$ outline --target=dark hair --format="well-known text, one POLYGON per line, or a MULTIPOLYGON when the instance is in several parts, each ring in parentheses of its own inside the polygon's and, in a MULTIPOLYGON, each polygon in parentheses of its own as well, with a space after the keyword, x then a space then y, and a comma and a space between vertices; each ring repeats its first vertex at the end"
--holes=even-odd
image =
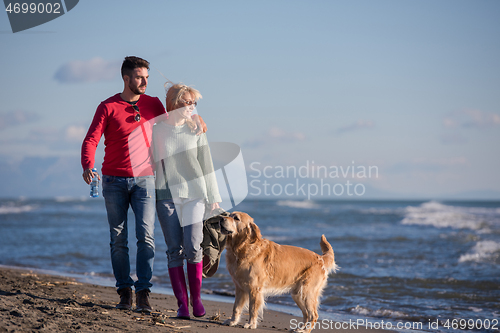
POLYGON ((124 60, 122 64, 121 71, 122 77, 126 75, 130 77, 132 76, 132 71, 136 68, 147 68, 149 71, 149 62, 141 58, 134 56, 129 56, 124 58, 124 60))

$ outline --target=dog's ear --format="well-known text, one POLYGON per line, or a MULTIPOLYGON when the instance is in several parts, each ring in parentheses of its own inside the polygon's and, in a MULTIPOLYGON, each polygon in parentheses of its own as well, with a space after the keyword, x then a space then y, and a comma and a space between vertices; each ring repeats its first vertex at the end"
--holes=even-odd
POLYGON ((262 238, 262 236, 259 228, 252 220, 249 224, 250 232, 249 238, 251 243, 253 243, 262 238))

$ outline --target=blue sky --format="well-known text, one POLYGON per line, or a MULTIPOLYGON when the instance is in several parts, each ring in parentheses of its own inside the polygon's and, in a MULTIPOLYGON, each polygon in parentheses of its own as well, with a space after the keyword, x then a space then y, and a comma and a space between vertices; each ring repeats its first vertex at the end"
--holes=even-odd
MULTIPOLYGON (((229 141, 241 146, 249 178, 263 190, 263 181, 283 184, 294 180, 278 178, 280 168, 316 165, 328 168, 377 166, 378 178, 346 177, 325 179, 331 183, 351 181, 366 186, 365 198, 439 198, 500 199, 500 19, 500 1, 238 1, 122 1, 118 2, 85 0, 63 16, 35 28, 12 34, 6 12, 0 13, 0 34, 2 69, 0 119, 0 168, 3 185, 2 196, 87 196, 88 188, 81 178, 80 155, 81 142, 99 102, 123 89, 119 69, 124 56, 137 55, 150 61, 152 66, 147 94, 164 99, 163 79, 156 68, 172 81, 194 85, 204 96, 197 109, 209 125, 209 141, 229 141), (257 175, 266 167, 268 178, 257 175)), ((300 179, 307 182, 316 182, 320 179, 300 179)), ((254 187, 249 193, 255 196, 258 191, 254 187)))

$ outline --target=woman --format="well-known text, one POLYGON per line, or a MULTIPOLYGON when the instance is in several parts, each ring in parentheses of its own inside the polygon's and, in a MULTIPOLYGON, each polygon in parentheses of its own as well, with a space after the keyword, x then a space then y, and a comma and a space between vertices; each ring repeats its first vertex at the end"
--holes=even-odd
POLYGON ((158 217, 168 249, 167 253, 170 281, 179 306, 177 317, 186 319, 190 319, 187 289, 184 273, 184 260, 187 260, 187 270, 191 302, 194 316, 199 317, 206 315, 200 296, 202 277, 202 259, 203 255, 201 245, 203 238, 203 220, 206 204, 211 211, 219 207, 218 203, 222 201, 218 189, 207 139, 205 134, 197 135, 196 131, 197 127, 191 118, 197 102, 203 96, 195 89, 182 84, 176 84, 168 89, 166 99, 168 119, 158 122, 153 129, 154 156, 156 163, 156 206, 158 217))

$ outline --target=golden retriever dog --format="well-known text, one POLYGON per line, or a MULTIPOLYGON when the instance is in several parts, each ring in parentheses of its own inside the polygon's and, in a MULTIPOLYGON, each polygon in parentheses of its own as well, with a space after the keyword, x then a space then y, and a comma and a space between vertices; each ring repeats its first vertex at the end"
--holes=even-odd
POLYGON ((235 212, 224 218, 220 221, 221 232, 227 235, 226 250, 226 266, 236 287, 232 318, 225 321, 225 325, 234 326, 238 324, 243 310, 248 306, 249 312, 249 322, 243 327, 253 329, 257 328, 257 323, 262 314, 266 296, 286 293, 290 292, 292 297, 303 313, 303 329, 298 332, 310 332, 318 319, 318 313, 319 299, 326 284, 329 272, 337 270, 333 250, 323 234, 320 243, 323 254, 319 255, 309 250, 293 246, 281 245, 262 237, 260 230, 248 214, 240 212, 235 212))

